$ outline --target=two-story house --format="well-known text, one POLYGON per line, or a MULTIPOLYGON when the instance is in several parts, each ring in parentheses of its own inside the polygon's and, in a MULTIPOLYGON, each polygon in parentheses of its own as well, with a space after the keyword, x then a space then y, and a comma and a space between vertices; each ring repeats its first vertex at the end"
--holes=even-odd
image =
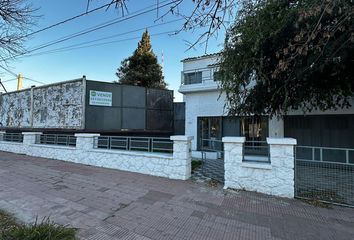
MULTIPOLYGON (((228 116, 227 109, 224 108, 226 97, 218 87, 217 79, 219 54, 212 54, 191 58, 187 58, 183 60, 182 83, 178 91, 183 94, 186 108, 185 134, 194 137, 192 144, 192 153, 194 157, 201 157, 200 151, 204 149, 222 150, 221 140, 223 136, 246 136, 245 153, 256 159, 264 153, 263 148, 266 144, 266 137, 293 137, 297 139, 298 145, 305 146, 325 147, 348 148, 354 148, 354 103, 351 108, 334 111, 314 111, 305 115, 302 111, 294 112, 282 118, 257 117, 244 117, 240 116, 234 117, 228 116)), ((350 159, 354 162, 354 156, 349 156, 350 159)))

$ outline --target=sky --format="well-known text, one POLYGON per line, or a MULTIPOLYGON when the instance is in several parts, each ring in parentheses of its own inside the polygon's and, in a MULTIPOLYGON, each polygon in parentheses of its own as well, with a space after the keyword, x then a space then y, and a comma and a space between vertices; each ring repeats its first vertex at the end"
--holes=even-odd
MULTIPOLYGON (((169 14, 159 19, 169 9, 163 8, 158 11, 153 11, 112 25, 33 52, 31 56, 25 56, 9 62, 9 69, 15 73, 19 73, 28 78, 42 82, 46 84, 80 78, 84 75, 90 80, 95 80, 111 82, 117 80, 115 73, 122 60, 130 56, 136 48, 145 27, 150 32, 153 50, 161 63, 162 51, 164 56, 164 75, 169 89, 174 90, 175 101, 182 101, 182 95, 178 93, 181 77, 182 65, 181 60, 188 57, 198 56, 208 53, 213 53, 221 51, 225 34, 221 30, 218 35, 210 39, 206 53, 204 44, 199 44, 193 49, 188 50, 188 43, 195 42, 199 35, 205 29, 198 29, 193 31, 181 32, 177 35, 165 33, 180 30, 184 22, 177 17, 169 14), (68 46, 74 46, 70 51, 50 51, 68 46), (83 44, 82 43, 96 40, 102 38, 107 38, 102 40, 83 44)), ((106 22, 133 16, 135 12, 155 5, 157 0, 128 0, 127 5, 129 12, 123 17, 121 12, 113 8, 100 10, 46 31, 31 36, 25 43, 26 49, 33 49, 38 46, 93 27, 106 22)), ((59 1, 49 0, 28 0, 35 8, 39 8, 35 14, 41 16, 37 19, 36 26, 32 27, 32 32, 84 12, 87 4, 87 0, 63 0, 59 1)), ((181 10, 186 13, 190 12, 194 6, 191 0, 185 0, 181 10)), ((16 90, 17 81, 10 81, 3 83, 9 92, 16 90)), ((90 9, 100 6, 108 2, 105 0, 91 0, 90 9)), ((7 73, 0 71, 0 76, 3 82, 15 77, 7 73)), ((24 78, 24 89, 33 85, 41 85, 24 78)))

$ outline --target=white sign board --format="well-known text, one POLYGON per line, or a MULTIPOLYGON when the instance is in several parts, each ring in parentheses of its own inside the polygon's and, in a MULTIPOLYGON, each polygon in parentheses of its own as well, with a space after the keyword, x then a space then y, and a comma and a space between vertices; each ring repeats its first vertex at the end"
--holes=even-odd
POLYGON ((90 90, 90 92, 89 105, 102 106, 112 106, 112 93, 110 92, 104 92, 100 91, 90 90))

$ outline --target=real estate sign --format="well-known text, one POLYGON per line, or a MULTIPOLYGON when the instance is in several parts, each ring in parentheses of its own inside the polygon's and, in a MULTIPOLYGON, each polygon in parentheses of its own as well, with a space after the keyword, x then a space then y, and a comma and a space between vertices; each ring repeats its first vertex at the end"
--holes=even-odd
POLYGON ((112 106, 112 92, 104 92, 100 91, 90 90, 90 91, 89 105, 102 106, 112 106))

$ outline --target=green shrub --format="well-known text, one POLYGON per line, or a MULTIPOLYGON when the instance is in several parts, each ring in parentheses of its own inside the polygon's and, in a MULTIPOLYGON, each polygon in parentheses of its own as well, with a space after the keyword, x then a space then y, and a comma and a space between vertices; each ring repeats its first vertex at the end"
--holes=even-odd
POLYGON ((14 221, 14 218, 7 214, 0 215, 5 217, 0 218, 0 227, 5 227, 0 230, 0 240, 76 240, 75 234, 76 230, 73 228, 69 228, 62 226, 50 221, 49 218, 44 219, 41 223, 36 222, 33 224, 19 224, 14 221))

